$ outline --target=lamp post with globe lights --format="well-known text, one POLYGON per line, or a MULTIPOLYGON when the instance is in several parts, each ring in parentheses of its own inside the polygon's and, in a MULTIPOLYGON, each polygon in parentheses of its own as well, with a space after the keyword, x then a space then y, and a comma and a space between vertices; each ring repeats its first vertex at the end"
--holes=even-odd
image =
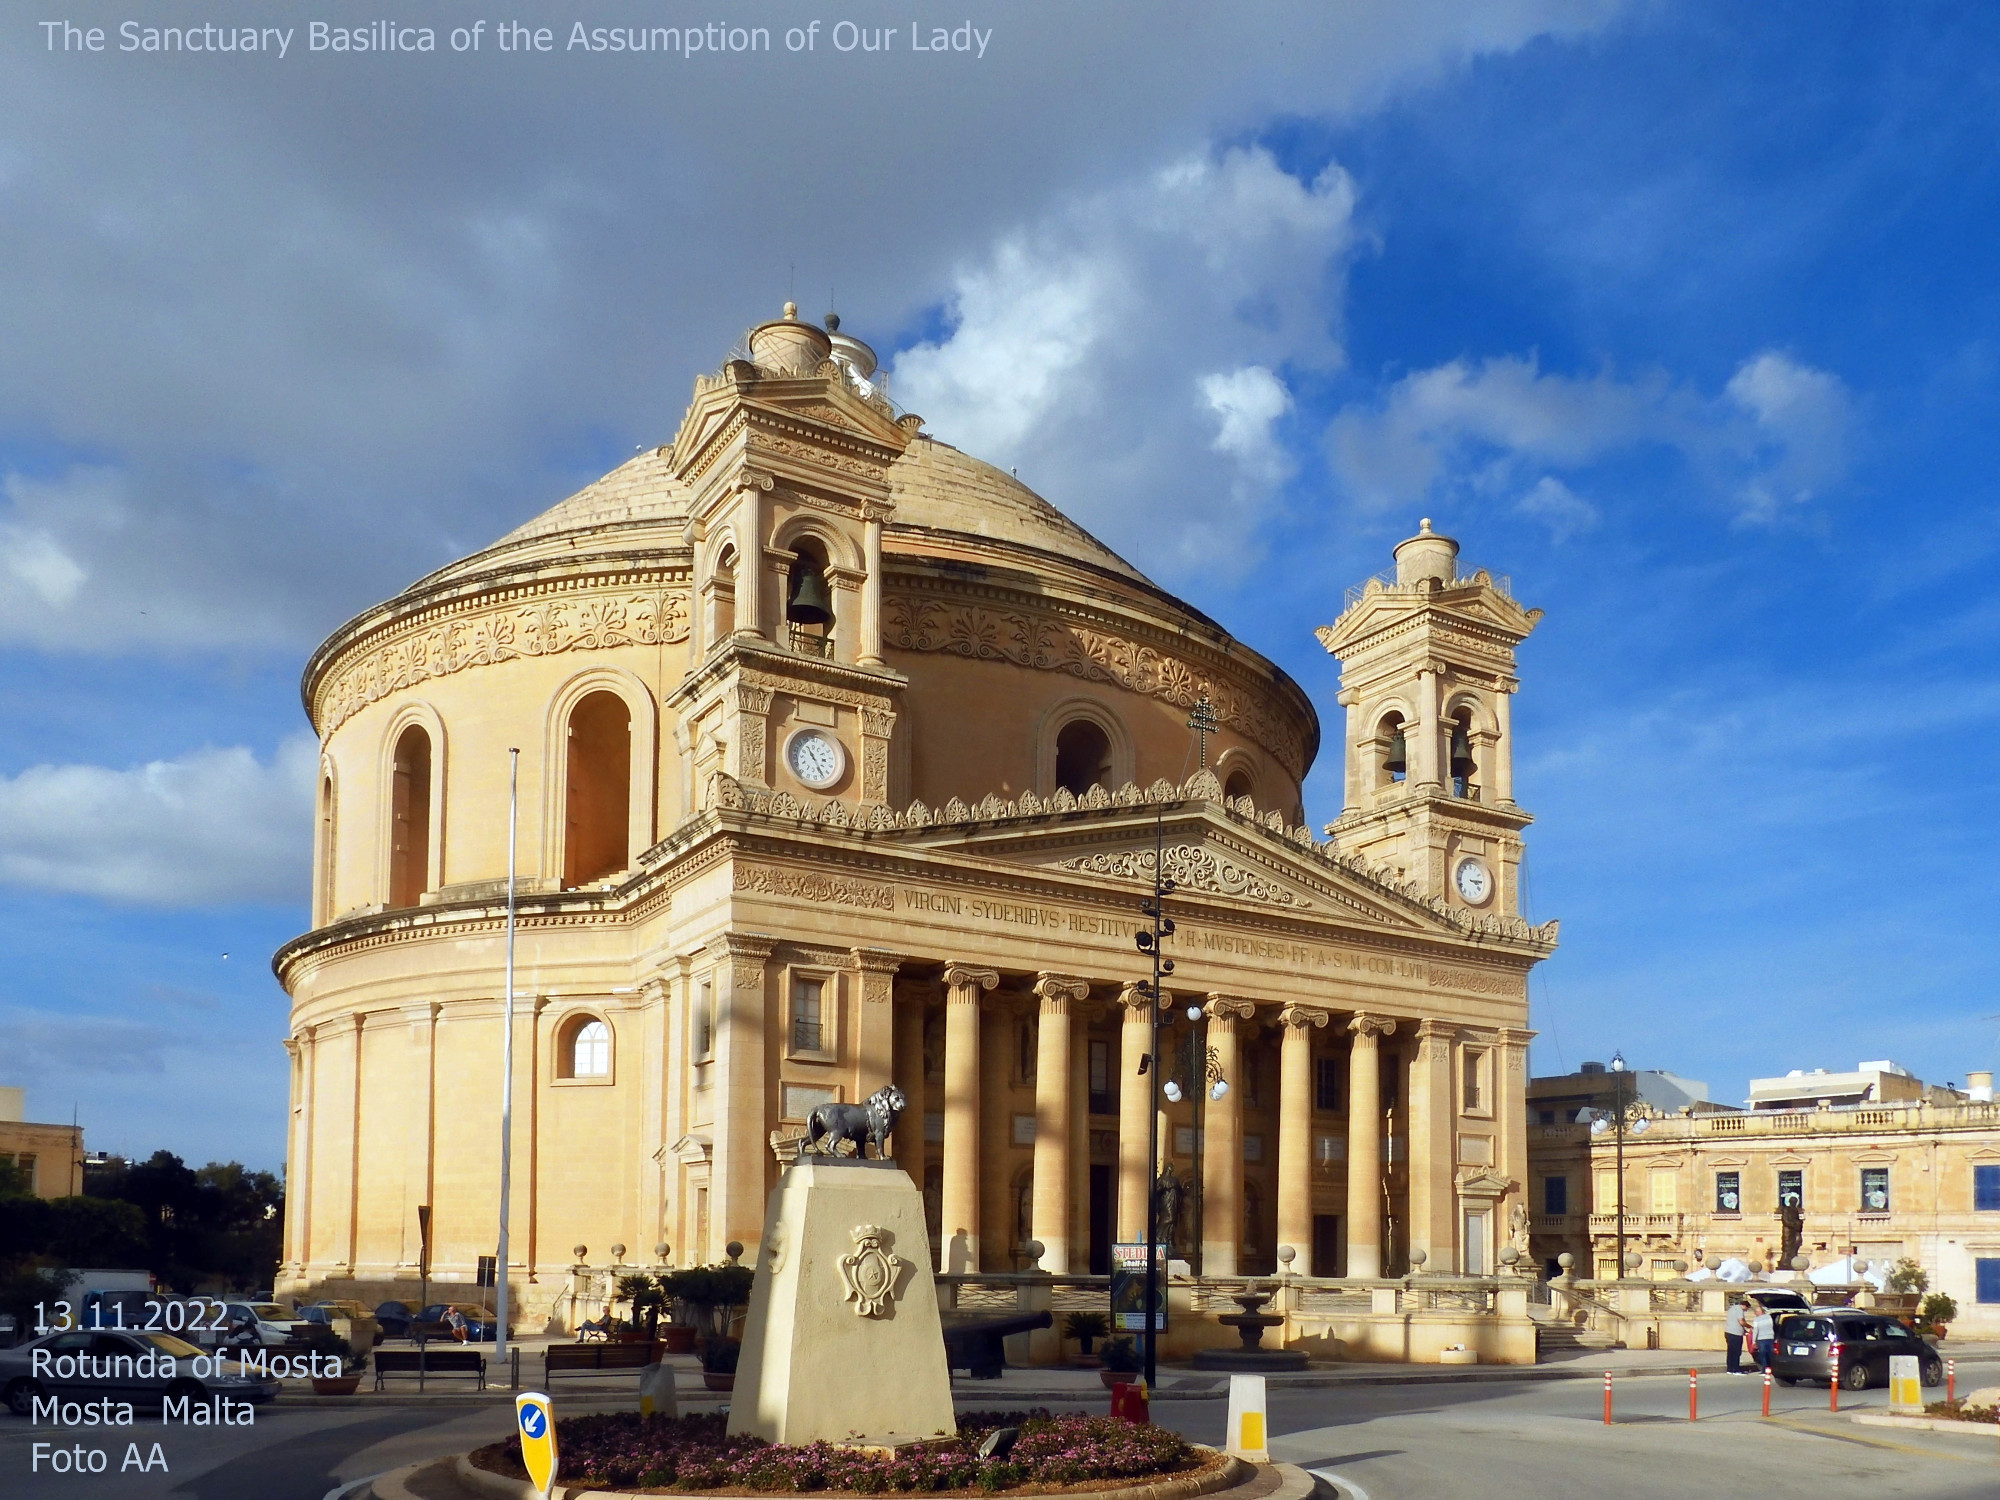
POLYGON ((1628 1097, 1631 1073, 1620 1051, 1615 1051, 1609 1065, 1614 1081, 1614 1108, 1608 1117, 1600 1111, 1590 1123, 1592 1136, 1600 1136, 1609 1130, 1615 1134, 1616 1192, 1616 1279, 1623 1280, 1627 1272, 1625 1221, 1626 1209, 1623 1146, 1628 1127, 1633 1136, 1642 1136, 1650 1127, 1650 1119, 1643 1111, 1636 1100, 1628 1097))

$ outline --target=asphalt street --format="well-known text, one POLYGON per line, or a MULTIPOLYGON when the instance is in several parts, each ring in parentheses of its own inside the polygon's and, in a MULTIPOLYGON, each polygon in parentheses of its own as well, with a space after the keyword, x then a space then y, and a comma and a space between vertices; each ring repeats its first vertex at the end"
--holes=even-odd
MULTIPOLYGON (((2000 1433, 1991 1441, 1857 1425, 1844 1414, 1886 1407, 1882 1392, 1841 1393, 1842 1416, 1832 1416, 1824 1388, 1775 1388, 1771 1420, 1759 1416, 1760 1381, 1704 1374, 1699 1422, 1688 1422, 1685 1373, 1624 1376, 1616 1384, 1613 1427, 1602 1423, 1602 1386, 1595 1380, 1490 1380, 1459 1384, 1376 1384, 1272 1392, 1271 1423, 1274 1456, 1312 1469, 1355 1500, 1404 1500, 1409 1497, 1589 1495, 1678 1500, 1693 1494, 1761 1500, 1902 1497, 1920 1500, 2000 1496, 2000 1433)), ((143 1414, 136 1428, 53 1431, 0 1417, 0 1494, 14 1500, 184 1496, 199 1500, 322 1500, 352 1480, 503 1437, 510 1431, 509 1402, 441 1405, 370 1398, 350 1404, 266 1407, 250 1429, 162 1428, 143 1414), (33 1471, 36 1442, 104 1449, 107 1471, 94 1476, 33 1471), (118 1472, 129 1441, 144 1455, 160 1442, 169 1472, 118 1472)), ((1156 1402, 1155 1418, 1207 1443, 1222 1440, 1225 1409, 1220 1399, 1156 1402)), ((2000 1382, 2000 1362, 1959 1362, 1961 1390, 2000 1382)), ((605 1392, 562 1399, 566 1411, 627 1407, 632 1397, 605 1392)), ((961 1409, 1007 1404, 961 1390, 961 1409)))

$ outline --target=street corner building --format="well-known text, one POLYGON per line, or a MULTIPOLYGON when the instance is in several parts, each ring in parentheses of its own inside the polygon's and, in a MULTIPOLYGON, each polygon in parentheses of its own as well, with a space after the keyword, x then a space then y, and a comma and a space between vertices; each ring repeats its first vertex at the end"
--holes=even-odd
POLYGON ((1318 634, 1344 668, 1346 807, 1321 842, 1304 827, 1300 785, 1321 744, 1315 707, 1277 666, 1147 579, 1016 479, 932 437, 887 399, 866 344, 785 313, 699 379, 679 432, 477 554, 442 569, 336 631, 305 669, 303 701, 321 741, 312 928, 274 958, 292 1003, 290 1169, 282 1287, 298 1294, 410 1297, 421 1273, 420 1206, 429 1206, 431 1278, 466 1285, 497 1245, 510 747, 521 751, 510 1289, 525 1323, 559 1313, 576 1263, 717 1263, 739 1241, 753 1260, 767 1196, 817 1105, 899 1085, 907 1100, 892 1152, 925 1192, 934 1264, 947 1273, 1020 1271, 1104 1272, 1115 1242, 1144 1239, 1154 1080, 1189 1078, 1161 1122, 1161 1154, 1184 1186, 1173 1252, 1206 1278, 1277 1270, 1369 1279, 1409 1269, 1487 1277, 1525 1252, 1527 975, 1557 935, 1519 916, 1523 812, 1510 787, 1515 651, 1539 618, 1425 524, 1318 634), (1170 1019, 1154 1069, 1138 932, 1159 848, 1172 891, 1170 1019), (1189 717, 1204 698, 1218 727, 1198 740, 1189 717))

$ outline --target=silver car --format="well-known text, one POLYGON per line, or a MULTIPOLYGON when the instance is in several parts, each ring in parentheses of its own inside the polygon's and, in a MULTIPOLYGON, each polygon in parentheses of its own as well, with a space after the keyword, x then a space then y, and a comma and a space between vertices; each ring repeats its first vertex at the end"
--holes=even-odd
POLYGON ((35 1418, 37 1402, 119 1403, 156 1406, 167 1400, 190 1403, 225 1397, 234 1402, 264 1403, 277 1396, 281 1383, 267 1376, 243 1376, 239 1367, 223 1364, 220 1372, 195 1373, 194 1361, 215 1358, 182 1339, 168 1334, 107 1330, 75 1330, 50 1334, 0 1353, 0 1397, 17 1416, 35 1418))

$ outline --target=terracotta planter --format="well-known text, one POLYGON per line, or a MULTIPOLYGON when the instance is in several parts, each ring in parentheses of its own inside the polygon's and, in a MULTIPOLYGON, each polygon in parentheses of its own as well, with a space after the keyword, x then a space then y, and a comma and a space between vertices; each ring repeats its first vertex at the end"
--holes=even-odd
POLYGON ((1105 1388, 1110 1389, 1122 1384, 1135 1384, 1144 1378, 1141 1371, 1119 1371, 1108 1369, 1099 1369, 1100 1379, 1105 1388))
POLYGON ((661 1327, 659 1331, 660 1341, 668 1354, 685 1354, 693 1351, 697 1330, 690 1325, 678 1325, 668 1324, 661 1327))
POLYGON ((353 1375, 337 1377, 312 1377, 311 1381, 312 1389, 316 1395, 350 1396, 357 1392, 362 1376, 358 1373, 353 1375))
POLYGON ((724 1392, 733 1391, 736 1377, 734 1372, 723 1374, 705 1371, 703 1377, 706 1388, 711 1391, 724 1392))

